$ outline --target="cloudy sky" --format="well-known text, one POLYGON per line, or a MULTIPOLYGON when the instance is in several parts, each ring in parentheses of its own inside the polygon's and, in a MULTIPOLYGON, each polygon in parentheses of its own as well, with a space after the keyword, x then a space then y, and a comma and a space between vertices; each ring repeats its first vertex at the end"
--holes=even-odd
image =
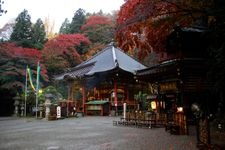
POLYGON ((55 23, 55 28, 56 32, 57 32, 63 21, 67 18, 71 21, 72 17, 73 17, 75 12, 80 8, 84 9, 87 12, 91 12, 91 13, 100 11, 101 9, 104 13, 108 12, 110 13, 114 10, 119 10, 121 5, 124 3, 124 0, 4 0, 3 9, 7 9, 7 13, 0 16, 0 28, 2 27, 8 22, 16 18, 19 14, 21 12, 25 9, 27 10, 31 17, 31 21, 34 23, 39 18, 40 18, 44 21, 46 17, 49 17, 52 22, 54 21, 55 23))

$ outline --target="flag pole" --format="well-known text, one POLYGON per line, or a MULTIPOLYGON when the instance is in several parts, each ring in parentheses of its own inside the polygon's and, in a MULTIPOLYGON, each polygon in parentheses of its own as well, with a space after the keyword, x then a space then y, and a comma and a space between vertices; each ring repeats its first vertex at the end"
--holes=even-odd
POLYGON ((24 111, 24 115, 26 118, 26 110, 27 96, 27 75, 28 71, 27 73, 28 66, 26 66, 26 73, 25 86, 25 98, 24 111))
POLYGON ((39 75, 40 71, 39 60, 38 62, 37 69, 37 73, 36 86, 36 120, 37 118, 38 106, 38 102, 39 88, 39 75))

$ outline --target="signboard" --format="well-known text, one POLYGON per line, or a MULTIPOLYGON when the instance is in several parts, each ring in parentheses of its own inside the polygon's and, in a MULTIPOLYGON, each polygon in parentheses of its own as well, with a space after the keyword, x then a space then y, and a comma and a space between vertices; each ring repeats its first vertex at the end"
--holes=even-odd
POLYGON ((87 105, 87 110, 101 110, 101 105, 89 105, 88 107, 87 105))
POLYGON ((61 118, 61 107, 59 106, 57 106, 57 119, 60 118, 61 118))
POLYGON ((177 83, 175 82, 167 82, 165 83, 160 83, 160 91, 163 92, 170 91, 174 91, 178 90, 177 83))

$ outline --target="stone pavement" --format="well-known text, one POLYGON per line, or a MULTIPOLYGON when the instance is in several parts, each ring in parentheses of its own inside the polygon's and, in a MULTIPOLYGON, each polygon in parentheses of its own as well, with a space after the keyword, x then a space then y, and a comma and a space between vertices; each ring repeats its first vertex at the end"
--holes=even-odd
POLYGON ((61 120, 54 121, 38 120, 31 118, 0 118, 0 150, 70 150, 196 150, 196 137, 193 132, 189 136, 183 135, 172 135, 168 133, 162 128, 145 129, 126 127, 121 127, 113 126, 112 123, 113 120, 117 120, 120 118, 112 117, 84 117, 80 118, 69 118, 61 120))

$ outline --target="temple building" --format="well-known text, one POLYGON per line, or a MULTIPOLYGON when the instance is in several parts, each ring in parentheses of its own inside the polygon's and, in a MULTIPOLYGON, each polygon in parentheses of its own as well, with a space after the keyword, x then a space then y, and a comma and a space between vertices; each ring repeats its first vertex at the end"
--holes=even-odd
MULTIPOLYGON (((160 114, 165 113, 167 114, 167 120, 172 122, 179 126, 179 134, 188 134, 188 126, 194 119, 193 112, 191 111, 191 107, 193 103, 197 103, 203 106, 209 105, 210 99, 210 92, 209 84, 207 81, 207 63, 205 55, 206 47, 205 39, 203 37, 205 30, 198 28, 184 28, 176 27, 172 33, 168 36, 167 41, 167 46, 164 52, 161 52, 160 59, 160 63, 147 68, 142 70, 137 71, 137 75, 138 79, 149 83, 151 88, 155 89, 151 97, 154 97, 150 100, 156 102, 157 109, 156 112, 160 114)), ((201 107, 201 109, 207 109, 202 107, 201 107)))
POLYGON ((56 80, 66 80, 69 86, 68 95, 68 101, 74 101, 76 105, 78 111, 82 111, 86 115, 115 115, 122 114, 123 107, 123 103, 126 103, 128 110, 133 109, 138 107, 138 102, 134 99, 134 95, 144 88, 145 84, 139 83, 136 77, 136 71, 138 70, 145 69, 146 67, 133 58, 124 53, 121 49, 117 48, 112 44, 111 44, 91 58, 72 68, 68 69, 68 71, 55 77, 56 80), (78 91, 82 92, 82 100, 74 99, 74 93, 78 91))

